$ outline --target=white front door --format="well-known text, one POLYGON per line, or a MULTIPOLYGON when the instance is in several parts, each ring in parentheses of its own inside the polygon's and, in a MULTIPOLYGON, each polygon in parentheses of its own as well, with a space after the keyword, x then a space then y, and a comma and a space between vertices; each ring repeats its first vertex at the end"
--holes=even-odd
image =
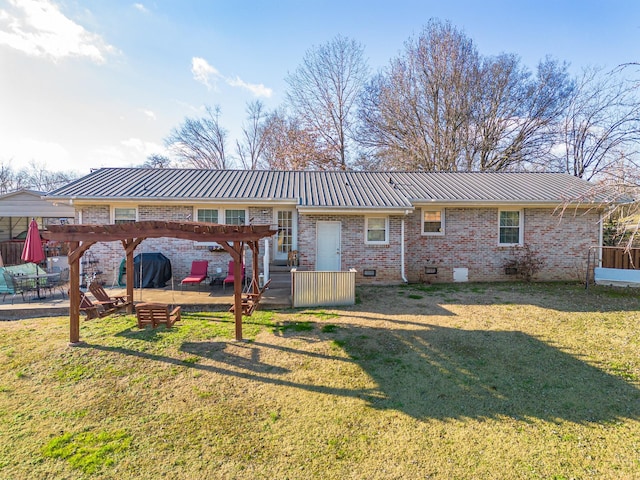
POLYGON ((277 232, 274 244, 274 260, 287 260, 289 251, 296 249, 295 234, 295 212, 292 210, 275 210, 275 220, 277 224, 277 232))
POLYGON ((341 271, 341 223, 329 221, 318 221, 316 226, 317 228, 316 251, 316 271, 341 271))

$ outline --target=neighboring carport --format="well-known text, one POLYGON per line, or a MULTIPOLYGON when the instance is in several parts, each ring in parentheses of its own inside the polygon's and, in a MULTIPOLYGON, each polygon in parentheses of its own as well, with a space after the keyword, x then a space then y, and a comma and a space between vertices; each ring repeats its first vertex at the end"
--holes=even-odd
MULTIPOLYGON (((246 244, 253 252, 253 288, 258 289, 258 272, 259 240, 277 233, 270 225, 224 225, 190 222, 143 221, 128 223, 101 225, 52 225, 47 232, 43 232, 43 237, 50 240, 63 241, 69 244, 68 262, 70 267, 70 289, 69 293, 70 307, 70 344, 79 344, 80 292, 80 261, 83 255, 94 243, 120 241, 125 251, 126 259, 126 288, 128 297, 133 299, 134 279, 134 250, 144 239, 166 237, 205 242, 217 242, 230 254, 234 262, 235 278, 242 278, 242 252, 246 244)), ((234 305, 236 341, 242 341, 242 282, 234 282, 234 305)), ((129 313, 133 313, 133 306, 129 306, 129 313)))
POLYGON ((54 203, 41 199, 46 193, 23 189, 0 195, 0 255, 4 260, 4 264, 13 265, 22 263, 20 256, 25 238, 16 239, 21 233, 25 233, 31 220, 36 219, 40 228, 47 228, 51 224, 73 223, 76 211, 72 205, 63 203, 54 203))

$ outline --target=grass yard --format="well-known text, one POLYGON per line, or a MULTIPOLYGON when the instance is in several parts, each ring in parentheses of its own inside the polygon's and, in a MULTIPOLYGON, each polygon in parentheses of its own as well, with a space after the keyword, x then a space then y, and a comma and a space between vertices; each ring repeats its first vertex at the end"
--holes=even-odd
POLYGON ((234 326, 229 313, 188 313, 173 329, 137 330, 133 316, 112 317, 81 323, 82 347, 68 347, 68 318, 53 318, 0 322, 0 479, 160 478, 181 479, 221 478, 226 479, 609 479, 640 478, 640 303, 637 291, 595 288, 588 292, 573 284, 459 284, 438 286, 363 287, 358 290, 358 305, 345 308, 254 313, 244 324, 245 343, 233 342, 234 326))

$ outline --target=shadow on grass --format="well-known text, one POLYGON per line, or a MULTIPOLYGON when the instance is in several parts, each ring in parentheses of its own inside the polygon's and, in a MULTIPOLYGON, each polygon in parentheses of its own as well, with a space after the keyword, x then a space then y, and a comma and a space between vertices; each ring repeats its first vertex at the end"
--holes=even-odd
MULTIPOLYGON (((374 408, 398 410, 419 419, 496 418, 505 416, 517 419, 535 418, 550 421, 564 420, 579 423, 605 423, 640 418, 640 390, 620 376, 612 375, 529 335, 515 331, 464 330, 430 325, 411 330, 376 328, 342 324, 335 332, 327 334, 320 331, 319 325, 301 335, 306 339, 332 341, 346 352, 347 357, 307 351, 303 345, 298 348, 261 342, 234 345, 230 350, 227 342, 184 342, 180 351, 212 360, 206 364, 126 348, 84 344, 85 348, 107 351, 232 377, 337 396, 360 398, 374 408), (341 379, 324 377, 319 381, 299 382, 288 377, 291 370, 262 362, 262 353, 268 350, 277 350, 283 354, 300 358, 288 364, 295 365, 313 359, 320 373, 324 361, 354 363, 377 385, 373 388, 336 388, 341 379), (248 349, 239 354, 237 348, 248 349)), ((285 338, 298 339, 298 332, 286 332, 285 338)))
POLYGON ((338 342, 351 358, 367 372, 379 386, 381 395, 371 406, 381 409, 397 409, 417 418, 490 418, 501 416, 582 422, 609 422, 624 418, 638 419, 640 412, 640 390, 619 377, 611 375, 527 334, 510 331, 472 331, 433 326, 420 330, 390 330, 348 326, 342 330, 338 342))
MULTIPOLYGON (((208 338, 219 336, 223 337, 228 337, 233 334, 235 326, 235 320, 231 313, 225 312, 190 312, 182 314, 182 320, 169 329, 163 324, 154 329, 150 326, 140 329, 135 324, 114 334, 117 337, 139 340, 150 342, 158 342, 164 339, 173 332, 177 331, 186 336, 195 329, 199 331, 208 338), (185 334, 180 331, 188 325, 190 326, 185 334)), ((243 318, 243 325, 249 326, 272 327, 271 312, 261 313, 251 317, 247 317, 243 318)))

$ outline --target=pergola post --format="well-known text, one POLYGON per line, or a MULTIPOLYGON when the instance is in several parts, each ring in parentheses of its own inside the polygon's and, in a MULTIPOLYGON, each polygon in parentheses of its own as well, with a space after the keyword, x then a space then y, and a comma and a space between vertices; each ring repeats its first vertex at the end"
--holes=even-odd
POLYGON ((245 242, 237 241, 233 243, 233 249, 235 253, 234 258, 234 303, 235 325, 235 337, 236 341, 242 341, 242 284, 244 279, 242 277, 242 250, 245 242))
POLYGON ((70 275, 69 282, 70 287, 69 294, 69 299, 70 305, 69 309, 70 317, 70 345, 75 345, 79 343, 79 329, 80 305, 81 301, 80 294, 80 261, 85 251, 89 249, 95 242, 87 241, 81 243, 77 241, 71 241, 69 245, 68 261, 70 269, 69 274, 70 275))
POLYGON ((252 283, 253 287, 252 289, 252 293, 257 295, 260 291, 259 278, 258 268, 259 262, 259 242, 253 241, 248 243, 251 249, 253 254, 252 283))
POLYGON ((125 249, 125 272, 126 292, 127 300, 129 304, 127 307, 127 313, 132 314, 134 310, 133 300, 134 286, 134 252, 137 247, 143 240, 143 238, 136 239, 126 239, 121 241, 125 249))
POLYGON ((71 346, 79 343, 80 327, 79 329, 80 306, 80 283, 79 279, 80 275, 80 270, 79 266, 81 254, 77 254, 79 246, 79 242, 70 242, 70 252, 75 253, 75 255, 69 255, 68 259, 70 271, 69 279, 70 283, 69 298, 70 332, 69 342, 71 346))

